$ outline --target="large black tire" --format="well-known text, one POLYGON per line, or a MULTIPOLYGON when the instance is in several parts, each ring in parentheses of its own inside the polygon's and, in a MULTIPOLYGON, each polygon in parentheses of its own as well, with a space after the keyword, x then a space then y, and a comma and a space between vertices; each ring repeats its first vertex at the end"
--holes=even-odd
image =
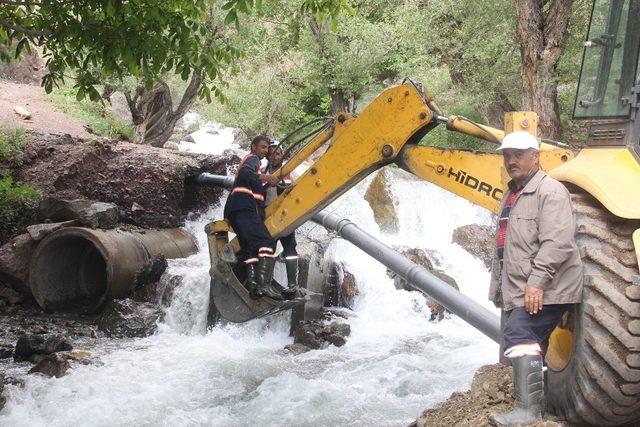
POLYGON ((571 422, 605 426, 622 425, 640 422, 640 278, 636 256, 632 240, 632 232, 640 226, 640 221, 622 219, 611 214, 593 197, 574 188, 570 188, 577 215, 577 239, 585 269, 584 301, 571 312, 573 331, 573 351, 566 367, 554 370, 550 367, 547 377, 547 402, 552 411, 571 422))

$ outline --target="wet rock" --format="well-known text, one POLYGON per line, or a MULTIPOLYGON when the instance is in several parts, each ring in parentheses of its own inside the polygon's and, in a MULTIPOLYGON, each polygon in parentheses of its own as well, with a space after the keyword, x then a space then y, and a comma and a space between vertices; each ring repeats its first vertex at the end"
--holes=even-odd
POLYGON ((4 359, 9 358, 13 356, 14 349, 13 345, 10 344, 5 342, 0 342, 0 359, 4 359))
POLYGON ((0 412, 4 407, 6 402, 6 398, 3 396, 4 384, 5 379, 4 374, 0 372, 0 412))
POLYGON ((353 274, 347 270, 343 262, 334 263, 331 266, 327 280, 328 284, 326 294, 325 306, 352 308, 355 297, 358 292, 358 288, 357 283, 353 274))
POLYGON ((340 347, 346 343, 346 337, 350 335, 350 326, 342 321, 333 321, 328 325, 315 321, 304 321, 298 323, 294 329, 294 344, 301 344, 311 349, 320 349, 325 348, 330 344, 340 347))
POLYGON ((0 283, 0 300, 5 301, 10 305, 21 304, 25 299, 24 294, 19 293, 11 288, 7 287, 0 283))
POLYGON ((78 220, 71 220, 62 222, 50 223, 35 224, 27 227, 27 232, 33 240, 37 242, 41 240, 48 235, 57 230, 61 228, 66 227, 73 226, 78 224, 78 220))
POLYGON ((343 336, 344 337, 349 336, 351 331, 350 326, 349 324, 342 322, 338 321, 335 321, 330 324, 330 334, 335 335, 343 336))
MULTIPOLYGON (((431 273, 455 289, 459 290, 457 283, 453 278, 434 266, 432 261, 424 250, 417 248, 396 247, 395 249, 401 253, 406 257, 415 263, 423 267, 431 273)), ((443 319, 445 313, 449 311, 434 299, 426 294, 427 304, 431 312, 430 321, 439 321, 443 319)), ((397 289, 414 290, 409 283, 388 269, 387 274, 394 279, 394 284, 397 289)))
POLYGON ((30 261, 37 244, 28 233, 17 236, 0 248, 0 280, 14 289, 19 292, 28 295, 32 294, 28 285, 28 274, 30 261))
POLYGON ((104 311, 98 321, 98 328, 110 337, 145 337, 154 334, 157 329, 157 322, 161 319, 163 313, 161 309, 155 305, 143 302, 139 302, 129 299, 123 300, 115 300, 110 303, 104 311))
POLYGON ((29 360, 30 357, 34 355, 47 355, 61 351, 67 351, 72 350, 73 347, 69 341, 61 335, 57 334, 47 336, 43 335, 23 334, 19 338, 15 346, 14 355, 14 361, 22 361, 29 360))
POLYGON ((311 350, 310 348, 302 344, 298 343, 293 343, 295 344, 289 344, 284 347, 285 349, 286 350, 295 355, 301 354, 307 352, 311 350))
POLYGON ((456 228, 452 236, 452 241, 460 246, 471 254, 481 259, 487 268, 491 267, 492 260, 495 249, 495 230, 491 227, 475 224, 471 224, 456 228))
POLYGON ((165 257, 161 255, 158 255, 151 259, 137 272, 136 279, 136 286, 141 287, 147 284, 151 283, 155 283, 159 281, 162 275, 166 269, 168 265, 168 263, 165 257))
POLYGON ((70 366, 66 358, 60 354, 51 354, 46 356, 32 368, 28 372, 28 374, 39 373, 46 375, 46 376, 59 378, 65 375, 70 366))
POLYGON ((310 349, 320 349, 326 347, 325 342, 320 338, 321 330, 322 328, 317 325, 309 323, 302 323, 297 325, 294 331, 294 344, 300 344, 309 348, 310 349))
POLYGON ((195 143, 195 140, 191 134, 187 134, 189 135, 185 135, 181 140, 181 142, 194 143, 195 143))
POLYGON ((183 284, 183 276, 172 275, 168 272, 162 274, 158 281, 151 283, 149 283, 137 289, 132 293, 131 298, 136 301, 149 303, 153 305, 166 307, 170 305, 173 296, 174 290, 183 284))
POLYGON ((381 231, 392 233, 397 233, 399 229, 399 222, 395 208, 395 203, 392 195, 389 189, 389 172, 385 169, 381 169, 377 174, 369 186, 364 197, 369 204, 373 212, 374 218, 381 231))

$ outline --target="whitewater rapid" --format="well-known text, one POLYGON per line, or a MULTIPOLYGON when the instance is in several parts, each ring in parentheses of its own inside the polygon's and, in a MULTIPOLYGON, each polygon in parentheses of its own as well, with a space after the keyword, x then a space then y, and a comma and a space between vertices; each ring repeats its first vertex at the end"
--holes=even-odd
MULTIPOLYGON (((169 274, 183 276, 183 285, 177 289, 157 334, 144 339, 115 340, 91 350, 98 362, 87 366, 77 365, 59 380, 29 375, 23 387, 6 386, 8 401, 0 416, 0 425, 64 426, 69 425, 110 426, 114 425, 307 426, 406 426, 424 409, 446 399, 454 391, 467 389, 477 367, 497 361, 498 345, 453 315, 438 323, 429 322, 429 310, 421 293, 397 290, 385 273, 385 268, 347 242, 334 238, 327 255, 344 263, 355 276, 359 289, 349 321, 352 333, 345 345, 293 355, 282 349, 290 343, 288 313, 239 325, 227 324, 206 330, 206 309, 208 305, 209 263, 203 227, 209 220, 220 217, 221 207, 214 207, 185 225, 198 236, 200 252, 186 259, 170 261, 169 274)), ((487 299, 489 273, 481 262, 450 241, 454 228, 471 223, 491 224, 490 214, 468 202, 395 168, 391 170, 390 186, 401 226, 397 234, 381 234, 363 195, 372 178, 365 180, 333 203, 328 210, 348 218, 389 245, 418 247, 432 252, 440 268, 458 281, 461 291, 491 309, 487 299)), ((298 232, 313 235, 327 233, 321 227, 307 223, 298 232)))

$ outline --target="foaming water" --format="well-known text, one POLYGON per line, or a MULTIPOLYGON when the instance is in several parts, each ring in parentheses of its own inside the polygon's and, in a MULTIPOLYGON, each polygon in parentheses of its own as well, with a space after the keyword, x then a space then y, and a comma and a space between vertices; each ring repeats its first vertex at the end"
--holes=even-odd
MULTIPOLYGON (((206 331, 209 282, 209 262, 203 226, 221 214, 219 206, 188 222, 187 226, 198 238, 199 252, 188 259, 171 261, 166 277, 180 276, 183 283, 175 288, 172 301, 157 335, 143 339, 115 341, 92 350, 100 364, 76 367, 60 380, 28 375, 24 388, 7 386, 8 403, 0 415, 0 425, 203 425, 228 426, 279 425, 287 426, 406 425, 423 409, 447 398, 453 391, 467 388, 477 367, 497 360, 497 345, 453 315, 438 323, 429 322, 429 310, 421 293, 396 290, 380 264, 344 240, 334 239, 326 255, 343 262, 356 278, 359 290, 349 322, 352 330, 346 345, 294 356, 281 349, 291 342, 287 313, 239 325, 223 324, 206 331)), ((491 216, 463 200, 397 170, 392 170, 390 184, 400 222, 398 235, 381 235, 363 196, 370 178, 333 203, 329 210, 346 217, 390 245, 418 247, 428 250, 440 261, 440 267, 457 280, 463 292, 485 305, 489 276, 483 264, 450 241, 454 227, 471 223, 490 224, 491 216)), ((301 232, 315 234, 326 233, 318 226, 305 226, 301 232)))

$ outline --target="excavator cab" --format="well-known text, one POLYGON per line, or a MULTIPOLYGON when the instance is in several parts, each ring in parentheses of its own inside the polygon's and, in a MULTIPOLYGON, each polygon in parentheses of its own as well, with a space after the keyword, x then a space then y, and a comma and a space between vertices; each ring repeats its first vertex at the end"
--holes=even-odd
POLYGON ((583 56, 582 66, 573 115, 575 119, 588 119, 592 122, 588 137, 588 146, 605 146, 628 145, 640 158, 640 122, 637 117, 640 106, 640 83, 638 75, 638 59, 640 48, 640 0, 595 0, 583 56))

